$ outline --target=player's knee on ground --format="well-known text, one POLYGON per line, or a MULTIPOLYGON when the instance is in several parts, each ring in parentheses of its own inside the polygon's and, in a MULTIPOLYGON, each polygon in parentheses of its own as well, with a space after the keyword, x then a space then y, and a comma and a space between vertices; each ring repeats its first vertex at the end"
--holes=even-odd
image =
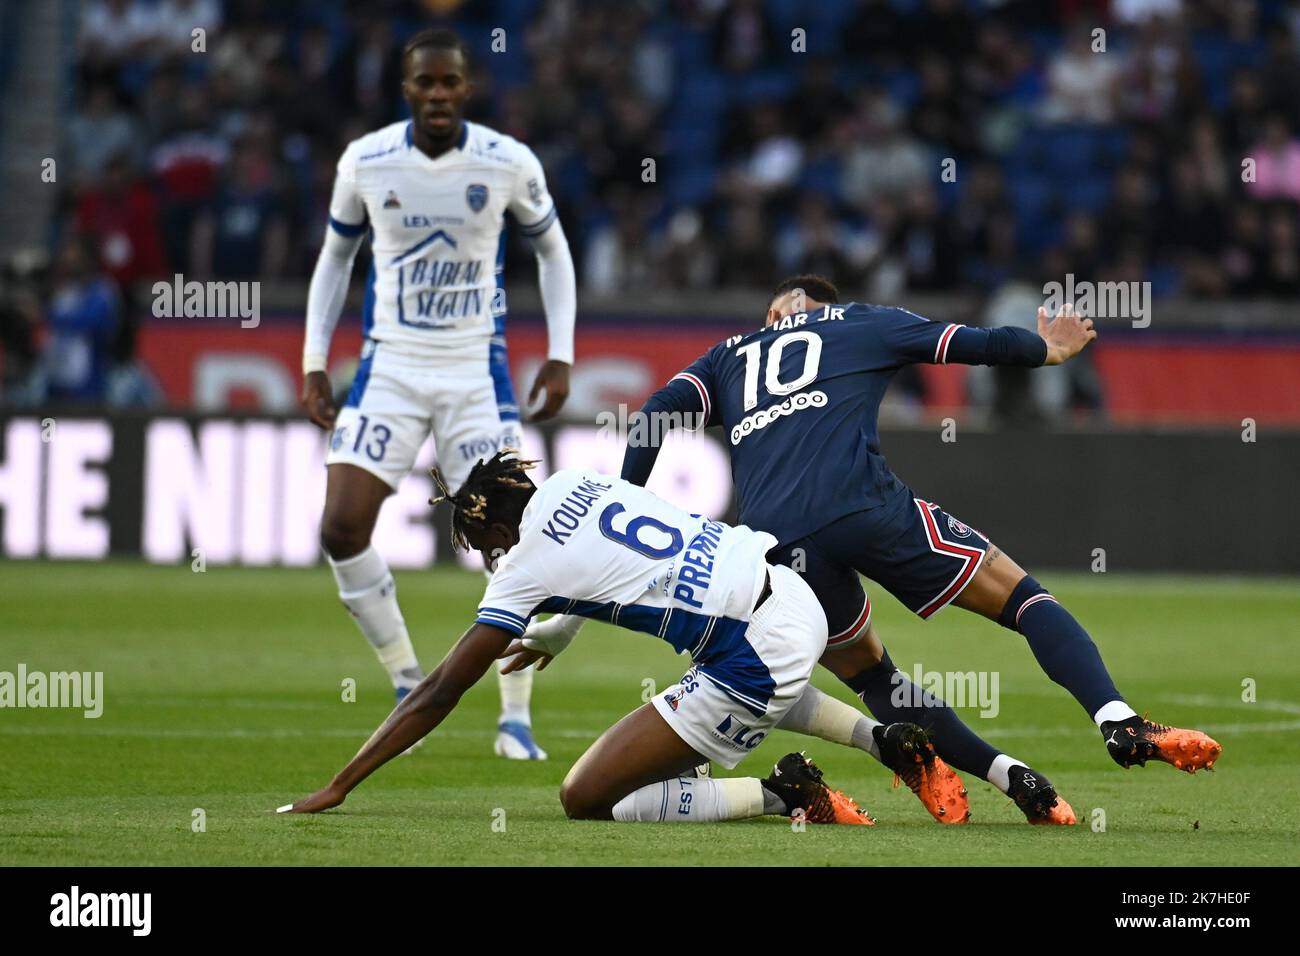
POLYGON ((364 550, 369 543, 371 525, 363 516, 341 511, 328 511, 323 515, 320 530, 320 543, 326 553, 337 560, 353 556, 364 550))
POLYGON ((593 786, 588 785, 580 778, 575 778, 571 775, 563 781, 560 791, 560 801, 567 817, 575 820, 610 819, 612 804, 593 786))

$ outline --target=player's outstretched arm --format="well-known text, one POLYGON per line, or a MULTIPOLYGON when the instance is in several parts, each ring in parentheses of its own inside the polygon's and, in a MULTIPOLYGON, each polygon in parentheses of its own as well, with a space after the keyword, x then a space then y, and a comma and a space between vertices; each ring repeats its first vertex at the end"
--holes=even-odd
POLYGON ((650 396, 637 414, 638 427, 630 427, 620 477, 643 488, 651 476, 663 440, 673 428, 683 427, 693 430, 718 423, 711 415, 711 403, 693 365, 650 396))
POLYGON ((1048 310, 1040 305, 1037 312, 1037 331, 1047 345, 1047 356, 1043 365, 1058 365, 1082 351, 1097 336, 1093 321, 1076 314, 1072 303, 1065 303, 1050 321, 1048 310))
POLYGON ((279 812, 312 813, 338 806, 354 788, 383 764, 404 752, 434 729, 454 708, 465 691, 480 679, 510 642, 512 636, 508 631, 476 622, 442 661, 392 712, 342 771, 323 789, 289 806, 281 807, 279 812))

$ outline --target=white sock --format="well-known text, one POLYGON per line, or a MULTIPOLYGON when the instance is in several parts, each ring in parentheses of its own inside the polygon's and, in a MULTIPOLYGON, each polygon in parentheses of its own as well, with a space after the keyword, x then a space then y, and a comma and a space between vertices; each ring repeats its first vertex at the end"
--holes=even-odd
POLYGON ((530 704, 534 673, 534 667, 530 667, 507 674, 500 673, 500 668, 508 664, 508 659, 499 659, 497 663, 498 669, 498 683, 500 695, 501 707, 499 722, 516 721, 531 727, 530 704))
POLYGON ((397 602, 395 582, 384 560, 371 545, 363 551, 352 557, 338 561, 328 558, 339 588, 339 595, 365 637, 375 649, 378 658, 387 671, 395 687, 413 688, 422 676, 406 626, 397 602))
POLYGON ((1117 700, 1103 705, 1093 716, 1094 721, 1100 730, 1104 722, 1122 721, 1138 715, 1125 701, 1117 700))
POLYGON ((1009 789, 1009 772, 1011 767, 1017 765, 1025 766, 1022 761, 1004 754, 999 754, 992 763, 986 777, 987 781, 1005 794, 1009 789))
POLYGON ((801 696, 777 724, 777 728, 820 738, 830 742, 863 750, 879 760, 880 754, 871 730, 879 723, 851 706, 822 692, 811 684, 807 684, 801 696))
POLYGON ((764 815, 764 790, 758 778, 674 778, 643 787, 620 800, 613 808, 613 819, 622 822, 713 822, 754 817, 764 815))

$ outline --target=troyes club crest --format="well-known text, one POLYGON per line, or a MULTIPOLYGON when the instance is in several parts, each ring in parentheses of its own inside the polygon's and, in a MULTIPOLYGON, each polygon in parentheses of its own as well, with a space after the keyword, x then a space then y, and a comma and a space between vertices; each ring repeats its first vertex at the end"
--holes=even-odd
POLYGON ((479 213, 486 206, 488 199, 488 188, 485 184, 475 183, 467 186, 466 193, 467 202, 469 206, 474 213, 479 213))

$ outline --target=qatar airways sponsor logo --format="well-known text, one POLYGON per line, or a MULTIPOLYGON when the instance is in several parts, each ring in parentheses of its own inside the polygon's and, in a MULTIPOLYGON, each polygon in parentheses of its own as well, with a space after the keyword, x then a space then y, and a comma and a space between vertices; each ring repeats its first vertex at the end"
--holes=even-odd
POLYGON ((763 428, 780 418, 811 407, 824 407, 828 400, 826 394, 820 390, 814 390, 810 392, 801 392, 790 396, 780 403, 754 413, 746 417, 731 430, 730 440, 733 445, 739 445, 744 438, 752 432, 763 428))

